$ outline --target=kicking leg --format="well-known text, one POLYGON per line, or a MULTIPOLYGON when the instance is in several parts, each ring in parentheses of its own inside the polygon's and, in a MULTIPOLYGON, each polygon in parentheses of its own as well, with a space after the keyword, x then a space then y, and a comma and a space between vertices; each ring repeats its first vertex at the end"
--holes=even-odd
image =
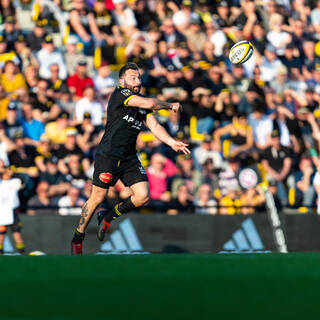
POLYGON ((83 207, 80 220, 79 225, 75 232, 74 236, 72 240, 72 253, 78 254, 82 254, 82 243, 84 239, 85 235, 85 231, 96 209, 104 200, 107 194, 108 190, 97 186, 93 185, 91 194, 89 198, 83 207))
POLYGON ((100 241, 103 241, 106 232, 110 226, 111 221, 117 218, 123 214, 132 211, 148 202, 149 198, 149 183, 145 181, 141 182, 133 184, 135 185, 130 186, 133 194, 129 197, 123 201, 115 205, 114 208, 109 211, 104 217, 104 219, 99 220, 100 227, 99 227, 97 236, 100 241))

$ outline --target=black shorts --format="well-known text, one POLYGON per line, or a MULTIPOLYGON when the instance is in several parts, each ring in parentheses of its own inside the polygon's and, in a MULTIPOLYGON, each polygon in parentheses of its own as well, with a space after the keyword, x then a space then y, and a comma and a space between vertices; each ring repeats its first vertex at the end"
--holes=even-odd
POLYGON ((107 158, 100 155, 96 155, 95 159, 94 168, 93 181, 93 185, 106 189, 110 187, 115 185, 119 178, 123 182, 125 186, 130 186, 136 183, 141 182, 148 182, 148 178, 146 173, 137 156, 128 160, 121 160, 112 156, 107 158))

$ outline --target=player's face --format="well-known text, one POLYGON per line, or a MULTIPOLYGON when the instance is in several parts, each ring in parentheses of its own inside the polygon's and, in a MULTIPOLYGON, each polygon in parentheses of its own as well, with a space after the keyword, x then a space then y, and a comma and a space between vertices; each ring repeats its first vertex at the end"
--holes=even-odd
POLYGON ((141 89, 141 77, 139 72, 135 70, 127 70, 124 75, 123 78, 123 85, 124 87, 129 89, 135 93, 139 93, 141 89))

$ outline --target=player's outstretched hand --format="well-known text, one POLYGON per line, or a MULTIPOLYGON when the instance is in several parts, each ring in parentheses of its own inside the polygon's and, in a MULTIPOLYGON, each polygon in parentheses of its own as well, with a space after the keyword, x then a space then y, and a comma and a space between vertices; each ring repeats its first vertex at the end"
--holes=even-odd
POLYGON ((172 110, 175 112, 181 111, 180 112, 182 111, 182 107, 180 103, 178 102, 174 102, 176 103, 172 103, 172 110))
POLYGON ((188 144, 182 143, 184 142, 174 140, 174 141, 171 146, 173 150, 175 150, 177 152, 183 152, 185 154, 191 154, 191 151, 187 148, 188 144))

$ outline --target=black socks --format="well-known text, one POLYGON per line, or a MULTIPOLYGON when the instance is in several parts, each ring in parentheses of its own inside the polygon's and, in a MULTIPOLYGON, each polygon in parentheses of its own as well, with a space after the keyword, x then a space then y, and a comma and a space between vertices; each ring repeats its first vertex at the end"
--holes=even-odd
POLYGON ((81 244, 83 241, 85 237, 85 233, 82 233, 77 230, 76 230, 72 240, 72 243, 77 244, 81 244))
POLYGON ((133 203, 132 204, 131 197, 129 197, 119 204, 115 205, 115 207, 106 214, 105 221, 107 221, 109 223, 113 220, 117 218, 123 214, 133 210, 137 208, 136 207, 133 203))

